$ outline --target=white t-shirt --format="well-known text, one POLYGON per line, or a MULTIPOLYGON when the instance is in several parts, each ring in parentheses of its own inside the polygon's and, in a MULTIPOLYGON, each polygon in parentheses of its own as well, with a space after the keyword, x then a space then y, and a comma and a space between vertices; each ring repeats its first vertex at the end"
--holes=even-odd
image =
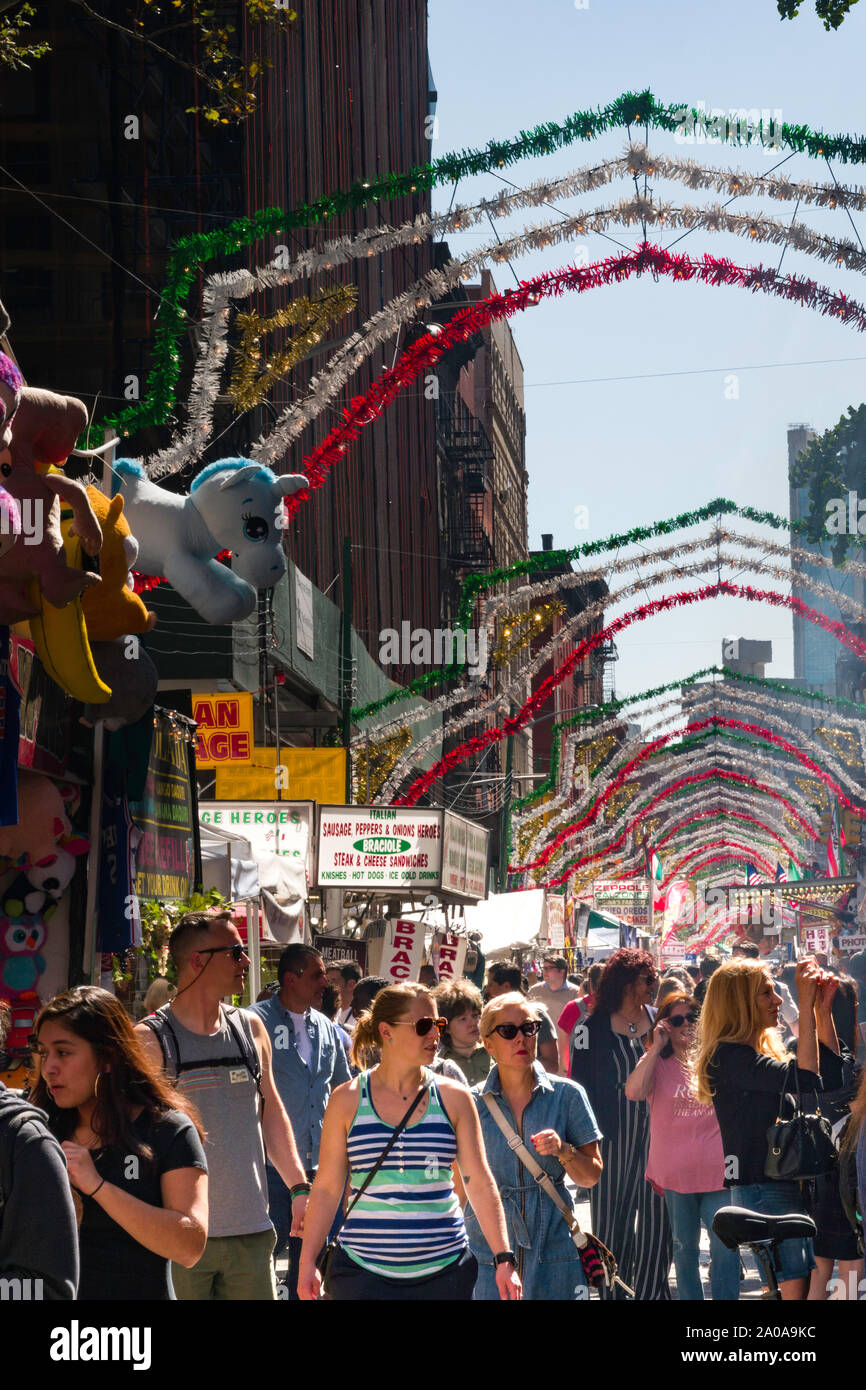
POLYGON ((300 1057, 309 1068, 312 1054, 312 1043, 307 1028, 306 1015, 288 1011, 293 1022, 296 1043, 300 1057))
POLYGON ((349 1032, 353 1032, 357 1021, 353 1013, 351 1005, 345 1009, 338 1011, 336 1022, 349 1032))

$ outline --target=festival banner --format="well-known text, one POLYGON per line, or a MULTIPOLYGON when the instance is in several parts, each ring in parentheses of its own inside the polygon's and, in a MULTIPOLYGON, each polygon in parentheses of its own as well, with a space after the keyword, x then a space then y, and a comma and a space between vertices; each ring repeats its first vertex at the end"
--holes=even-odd
POLYGON ((155 720, 143 800, 130 803, 130 815, 142 834, 136 852, 135 892, 139 898, 162 901, 183 900, 189 896, 195 885, 195 798, 190 769, 190 745, 184 732, 178 729, 168 712, 156 710, 155 720))

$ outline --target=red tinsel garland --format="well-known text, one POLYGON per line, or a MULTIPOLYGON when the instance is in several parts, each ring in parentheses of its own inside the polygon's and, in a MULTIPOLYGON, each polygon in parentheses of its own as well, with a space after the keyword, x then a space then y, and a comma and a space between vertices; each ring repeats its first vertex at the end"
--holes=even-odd
POLYGON ((699 859, 709 851, 728 847, 744 851, 747 862, 753 862, 772 876, 773 866, 769 860, 747 844, 727 837, 721 837, 715 840, 709 841, 704 845, 683 855, 675 861, 673 866, 659 886, 659 891, 663 891, 676 877, 688 876, 687 866, 693 859, 699 859))
POLYGON ((783 275, 768 266, 740 267, 728 259, 707 255, 696 259, 643 242, 632 251, 585 267, 572 266, 521 282, 518 288, 483 300, 460 312, 435 335, 427 334, 406 350, 394 367, 386 370, 363 396, 355 397, 344 411, 344 419, 304 461, 303 471, 310 480, 311 489, 294 494, 285 504, 290 517, 309 499, 310 491, 321 486, 329 469, 343 457, 349 442, 424 371, 432 368, 451 347, 468 339, 489 323, 506 319, 537 304, 541 298, 558 297, 570 290, 578 293, 645 274, 670 276, 675 282, 695 280, 709 285, 729 285, 776 295, 838 317, 862 331, 866 330, 866 309, 846 296, 797 275, 783 275))
MULTIPOLYGON (((730 810, 719 805, 716 809, 711 809, 682 817, 663 838, 656 841, 654 846, 657 850, 674 836, 680 832, 684 826, 689 826, 699 821, 716 818, 722 813, 728 818, 745 822, 755 826, 778 842, 788 857, 801 868, 804 861, 798 857, 793 848, 781 835, 760 819, 745 812, 730 810)), ((625 830, 603 849, 571 862, 569 872, 574 872, 594 861, 606 859, 618 849, 626 844, 630 830, 647 811, 643 811, 629 823, 625 830)), ((644 870, 630 870, 616 874, 619 879, 632 879, 645 876, 644 870)), ((509 865, 509 872, 517 872, 513 867, 509 865)), ((816 835, 818 827, 814 827, 816 835)))
POLYGON ((518 867, 516 872, 525 872, 543 867, 562 844, 592 819, 596 818, 598 810, 635 770, 657 751, 672 740, 712 726, 738 728, 784 750, 796 758, 806 769, 832 789, 839 800, 858 817, 866 818, 866 810, 857 806, 848 799, 836 782, 804 753, 791 743, 761 726, 718 715, 687 723, 682 730, 675 730, 643 745, 640 751, 622 767, 609 784, 607 789, 581 820, 563 828, 536 859, 518 867))
MULTIPOLYGON (((699 773, 695 773, 676 779, 651 799, 647 804, 626 826, 622 834, 603 851, 569 863, 565 871, 556 878, 545 880, 544 886, 551 888, 561 885, 581 865, 604 856, 624 843, 630 830, 641 820, 652 813, 656 806, 685 787, 698 785, 711 780, 729 781, 744 785, 769 796, 781 803, 802 827, 809 838, 815 838, 818 832, 818 826, 810 826, 788 798, 747 775, 720 767, 713 767, 699 773)), ((527 866, 509 866, 509 872, 515 873, 524 871, 527 866)), ((560 834, 564 836, 572 828, 567 825, 560 834)), ((625 874, 621 877, 631 877, 636 875, 625 874)))
POLYGON ((496 727, 457 746, 412 783, 403 797, 395 799, 394 805, 414 805, 436 780, 470 756, 522 729, 542 707, 555 689, 587 654, 633 624, 674 608, 721 596, 727 596, 768 603, 772 606, 785 607, 829 633, 866 661, 866 643, 849 631, 845 625, 810 607, 795 597, 771 590, 758 590, 749 585, 737 585, 725 580, 692 591, 680 591, 643 604, 613 620, 608 626, 580 642, 567 660, 546 679, 513 717, 505 721, 502 727, 496 727))
POLYGON ((795 854, 792 848, 780 834, 760 819, 745 812, 720 806, 717 810, 706 810, 684 817, 660 839, 656 841, 654 847, 657 851, 685 826, 701 821, 715 818, 721 813, 728 819, 746 822, 759 828, 778 842, 791 860, 799 867, 804 867, 804 861, 795 854))
MULTIPOLYGON (((521 282, 519 288, 489 297, 456 314, 436 335, 426 334, 404 352, 395 366, 383 372, 364 395, 355 397, 344 411, 344 418, 304 460, 303 469, 312 486, 285 500, 286 515, 291 518, 310 497, 312 491, 322 486, 330 469, 343 457, 350 442, 425 371, 435 366, 450 348, 467 340, 488 324, 509 318, 548 297, 558 297, 567 291, 581 292, 646 274, 668 276, 677 283, 692 280, 711 285, 728 285, 773 294, 835 316, 863 331, 866 327, 866 309, 844 295, 797 275, 783 275, 769 266, 740 267, 728 259, 705 255, 698 260, 643 242, 632 251, 585 267, 572 266, 521 282)), ((166 581, 160 577, 135 575, 136 592, 145 592, 166 581)))

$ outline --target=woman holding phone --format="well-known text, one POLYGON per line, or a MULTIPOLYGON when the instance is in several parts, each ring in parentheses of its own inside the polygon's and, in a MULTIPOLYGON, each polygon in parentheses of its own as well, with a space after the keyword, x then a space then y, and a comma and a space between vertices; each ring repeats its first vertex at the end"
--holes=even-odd
MULTIPOLYGON (((782 1001, 765 963, 740 957, 725 963, 709 979, 701 1016, 695 1070, 697 1099, 715 1107, 725 1156, 725 1184, 733 1204, 771 1215, 805 1212, 799 1183, 766 1178, 765 1171, 768 1147, 767 1132, 781 1114, 782 1120, 792 1118, 791 1094, 796 1091, 812 1093, 839 1088, 844 1083, 840 1049, 831 1013, 836 980, 812 958, 801 958, 795 971, 798 1002, 798 1046, 796 1059, 784 1046, 778 1029, 782 1001)), ((814 1263, 811 1239, 793 1239, 779 1242, 779 1285, 783 1300, 805 1300, 814 1263)))
POLYGON ((701 1225, 708 1231, 711 1251, 710 1286, 713 1301, 737 1301, 739 1297, 739 1254, 728 1249, 711 1230, 716 1211, 731 1201, 724 1187, 724 1164, 722 1138, 713 1108, 697 1103, 693 1093, 692 1057, 700 1009, 692 994, 680 990, 666 998, 658 1010, 647 1051, 627 1080, 625 1092, 630 1102, 648 1101, 650 1121, 650 1135, 646 1179, 663 1195, 671 1222, 677 1289, 680 1301, 702 1301, 704 1297, 699 1268, 699 1249, 701 1225))

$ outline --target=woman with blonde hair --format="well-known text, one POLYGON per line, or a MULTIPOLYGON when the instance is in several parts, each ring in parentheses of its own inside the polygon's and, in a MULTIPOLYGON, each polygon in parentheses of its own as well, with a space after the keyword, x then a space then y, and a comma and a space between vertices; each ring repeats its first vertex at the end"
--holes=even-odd
POLYGON ((383 988, 357 1022, 352 1050, 358 1063, 374 1048, 381 1048, 381 1061, 332 1092, 324 1120, 318 1168, 306 1212, 297 1292, 303 1301, 320 1297, 323 1284, 317 1261, 350 1177, 349 1204, 329 1259, 323 1288, 330 1299, 419 1301, 471 1299, 477 1272, 451 1176, 455 1159, 496 1263, 496 1287, 502 1300, 522 1297, 514 1253, 508 1249, 504 1212, 486 1160, 474 1103, 465 1086, 431 1072, 445 1020, 439 1017, 431 991, 423 985, 407 983, 383 988))
MULTIPOLYGON (((797 1059, 785 1050, 778 1029, 782 1000, 765 963, 740 957, 720 966, 710 977, 701 1014, 695 1070, 695 1087, 698 1101, 714 1105, 721 1133, 725 1163, 724 1183, 734 1204, 771 1215, 804 1212, 803 1199, 797 1183, 766 1178, 767 1132, 779 1116, 785 1119, 793 1117, 792 1091, 813 1092, 842 1086, 842 1071, 839 1046, 831 1011, 836 981, 811 958, 800 959, 796 972, 799 1030, 797 1059)), ((814 1263, 811 1240, 793 1239, 779 1243, 781 1297, 786 1300, 805 1300, 814 1263)))
MULTIPOLYGON (((535 1002, 514 991, 490 1000, 481 1014, 481 1035, 492 1062, 489 1074, 471 1093, 477 1107, 487 1158, 504 1208, 526 1300, 585 1300, 589 1293, 580 1255, 561 1211, 513 1146, 514 1135, 522 1138, 529 1156, 546 1172, 566 1208, 573 1208, 566 1177, 578 1187, 593 1188, 601 1176, 600 1131, 583 1087, 567 1078, 551 1074, 535 1059, 539 1024, 535 1002)), ((475 1210, 476 1192, 469 1188, 465 1213, 470 1246, 479 1264, 479 1275, 474 1294, 476 1300, 496 1299, 495 1264, 487 1251, 475 1210)))

